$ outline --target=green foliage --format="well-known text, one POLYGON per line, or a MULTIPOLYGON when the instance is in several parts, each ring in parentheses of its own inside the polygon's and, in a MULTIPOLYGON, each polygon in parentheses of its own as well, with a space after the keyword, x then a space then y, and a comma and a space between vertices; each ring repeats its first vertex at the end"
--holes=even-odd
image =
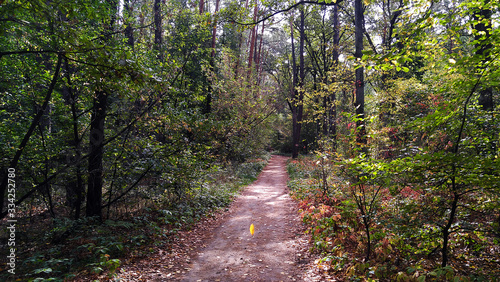
MULTIPOLYGON (((322 164, 312 157, 292 161, 287 165, 291 178, 289 185, 293 197, 299 201, 299 211, 312 236, 314 250, 322 254, 323 259, 317 261, 318 267, 331 272, 361 279, 382 279, 408 281, 431 279, 466 281, 480 277, 495 277, 495 267, 486 259, 480 259, 494 254, 489 251, 498 248, 494 242, 494 230, 492 224, 496 219, 482 203, 497 201, 483 193, 488 190, 488 179, 481 182, 471 182, 469 188, 465 187, 466 179, 478 179, 464 175, 469 169, 463 169, 454 177, 464 185, 459 187, 461 193, 460 204, 448 234, 450 256, 454 257, 453 266, 440 267, 443 232, 449 219, 453 197, 445 193, 452 193, 451 180, 445 181, 451 177, 443 165, 447 163, 450 167, 461 162, 452 154, 438 158, 437 154, 387 161, 363 157, 336 162, 331 172, 335 177, 330 190, 325 195, 321 186, 321 180, 315 172, 322 164), (366 259, 368 242, 370 242, 370 257, 366 259), (479 185, 484 188, 474 189, 479 185)), ((485 179, 496 178, 492 175, 484 175, 485 179)), ((488 171, 497 171, 495 167, 489 167, 488 171)))
MULTIPOLYGON (((0 168, 7 168, 18 151, 21 157, 16 166, 20 182, 17 191, 19 195, 35 195, 33 202, 46 204, 51 213, 58 204, 63 204, 65 196, 75 218, 79 216, 84 200, 91 133, 89 127, 95 92, 105 91, 108 97, 107 115, 104 127, 103 186, 103 204, 110 217, 139 196, 141 206, 145 200, 162 198, 173 203, 184 200, 202 184, 198 181, 214 163, 242 162, 255 156, 268 145, 265 119, 273 112, 267 105, 271 97, 252 100, 259 90, 254 79, 243 86, 252 88, 245 99, 239 99, 235 80, 228 67, 212 57, 208 42, 212 36, 212 16, 188 9, 180 2, 170 2, 162 7, 164 21, 163 46, 156 46, 148 22, 152 16, 151 6, 146 3, 132 3, 126 23, 116 19, 117 1, 92 2, 78 1, 69 4, 62 1, 23 4, 17 1, 10 1, 2 5, 0 69, 3 75, 0 81, 0 168), (32 133, 26 133, 45 98, 49 97, 48 106, 32 133), (60 75, 54 75, 55 61, 57 56, 63 57, 60 75), (46 91, 53 78, 56 83, 53 93, 47 97, 46 91), (24 137, 28 139, 27 146, 18 148, 24 137), (228 88, 212 91, 227 81, 228 88), (207 110, 209 102, 215 110, 211 113, 207 110), (132 34, 125 32, 130 26, 132 34)), ((19 208, 28 211, 28 207, 25 202, 19 208)))
MULTIPOLYGON (((335 39, 333 6, 306 6, 305 68, 307 73, 300 89, 296 89, 288 40, 291 31, 297 37, 293 22, 279 30, 273 25, 273 41, 266 32, 258 36, 272 52, 260 52, 246 68, 245 26, 231 25, 222 19, 251 21, 251 11, 232 1, 217 15, 201 14, 181 0, 161 4, 163 25, 156 28, 152 4, 128 0, 129 8, 118 17, 117 1, 2 1, 0 16, 0 177, 10 165, 16 168, 16 191, 20 221, 39 216, 46 227, 30 237, 27 231, 19 232, 19 240, 34 254, 23 257, 26 279, 53 280, 69 278, 83 267, 113 274, 121 264, 119 258, 132 250, 138 255, 150 252, 148 244, 160 245, 181 228, 188 228, 201 217, 227 205, 240 186, 255 179, 268 157, 257 155, 271 147, 285 153, 292 151, 290 109, 298 105, 287 97, 297 90, 304 94, 301 151, 314 152, 314 158, 300 158, 289 163, 290 186, 293 196, 300 201, 301 213, 314 239, 314 249, 325 253, 321 266, 350 276, 352 280, 435 280, 488 279, 499 273, 493 264, 498 258, 498 235, 500 231, 500 191, 499 56, 498 1, 465 1, 458 3, 419 1, 365 1, 367 15, 378 15, 365 22, 365 41, 371 45, 360 61, 352 61, 352 9, 346 6, 338 13, 341 37, 335 39), (89 132, 96 93, 106 93, 107 103, 103 129, 102 198, 104 221, 82 217, 88 178, 87 163, 95 132, 89 132), (354 70, 364 65, 366 72, 366 118, 362 120, 368 135, 367 146, 355 143, 360 119, 354 115, 353 96, 354 70), (215 51, 211 46, 214 19, 224 26, 215 33, 215 51), (68 252, 68 244, 79 246, 74 253, 68 252), (155 40, 156 33, 163 36, 161 44, 155 40), (129 237, 116 235, 133 230, 129 237)), ((263 1, 272 10, 285 8, 285 3, 263 1)))
POLYGON ((255 160, 257 161, 248 162, 244 163, 239 166, 238 167, 236 173, 237 176, 242 179, 246 182, 252 182, 257 179, 257 177, 260 172, 265 166, 267 164, 265 160, 255 160))
MULTIPOLYGON (((255 180, 269 158, 269 154, 263 154, 260 158, 238 165, 222 167, 213 167, 201 180, 201 185, 194 189, 190 189, 190 193, 182 200, 173 201, 167 197, 158 200, 152 205, 136 212, 132 215, 118 220, 108 219, 101 223, 97 218, 84 217, 77 220, 73 220, 63 217, 51 220, 49 229, 42 228, 25 239, 18 237, 17 243, 22 248, 33 248, 31 253, 17 257, 20 262, 15 271, 24 274, 18 277, 28 281, 60 281, 81 275, 112 278, 123 262, 134 257, 141 257, 156 251, 160 247, 168 245, 179 230, 185 230, 190 228, 202 218, 211 215, 218 210, 226 208, 243 186, 255 180)), ((29 228, 29 225, 22 224, 21 226, 29 228)), ((8 278, 6 273, 2 278, 8 278)))
POLYGON ((112 275, 121 264, 119 258, 128 253, 138 255, 150 251, 144 247, 150 244, 162 245, 180 228, 187 228, 202 217, 215 210, 227 206, 241 185, 254 180, 266 161, 262 160, 239 166, 243 161, 255 158, 267 144, 264 140, 267 134, 261 119, 270 112, 259 112, 266 100, 245 101, 237 106, 237 96, 231 101, 212 95, 214 108, 227 107, 227 114, 221 117, 218 112, 207 113, 207 96, 212 90, 211 72, 219 73, 207 44, 212 35, 211 17, 185 8, 179 2, 170 2, 163 7, 165 44, 157 48, 148 25, 152 11, 148 3, 134 3, 126 23, 132 28, 133 46, 122 22, 116 19, 116 9, 110 1, 98 2, 78 1, 70 3, 58 1, 48 3, 8 1, 2 5, 0 69, 2 73, 0 84, 0 168, 7 168, 18 150, 23 150, 17 166, 17 198, 33 192, 32 196, 18 206, 23 215, 39 214, 46 210, 55 217, 41 235, 38 231, 31 245, 23 237, 18 239, 36 251, 34 256, 25 259, 26 279, 62 279, 85 268, 112 275), (108 101, 104 135, 103 178, 102 200, 105 220, 102 224, 92 218, 82 217, 80 212, 84 204, 87 178, 87 166, 91 135, 89 131, 93 101, 97 91, 106 91, 108 101), (47 88, 54 77, 56 84, 41 120, 29 137, 28 146, 18 148, 47 94, 47 88), (54 76, 55 60, 58 55, 63 57, 60 75, 54 76), (255 107, 254 115, 245 117, 241 116, 248 105, 255 107), (147 207, 154 216, 139 216, 147 207), (77 246, 74 252, 69 252, 68 245, 77 246), (129 237, 118 235, 130 233, 129 237))

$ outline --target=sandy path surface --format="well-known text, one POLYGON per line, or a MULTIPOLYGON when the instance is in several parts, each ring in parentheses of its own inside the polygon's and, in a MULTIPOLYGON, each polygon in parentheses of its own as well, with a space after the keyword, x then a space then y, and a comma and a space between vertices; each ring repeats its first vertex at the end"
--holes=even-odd
POLYGON ((279 156, 273 156, 269 163, 262 172, 254 183, 246 188, 244 192, 235 200, 231 213, 214 229, 212 238, 208 239, 204 247, 199 249, 182 281, 302 281, 300 267, 307 261, 300 255, 299 246, 304 243, 301 234, 300 218, 297 214, 294 203, 287 193, 287 174, 285 168, 287 158, 279 156), (252 223, 256 227, 253 237, 250 233, 249 228, 252 223))

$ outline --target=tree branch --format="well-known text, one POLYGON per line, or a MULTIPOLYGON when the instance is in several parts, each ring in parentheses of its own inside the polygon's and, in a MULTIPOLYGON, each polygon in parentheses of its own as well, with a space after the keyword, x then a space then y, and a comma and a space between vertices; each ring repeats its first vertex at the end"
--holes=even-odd
POLYGON ((499 53, 493 58, 492 58, 484 68, 467 98, 464 104, 463 114, 461 123, 453 153, 458 154, 459 149, 459 145, 463 131, 465 127, 466 120, 467 114, 467 107, 471 99, 483 77, 486 71, 493 62, 499 57, 500 53, 499 53))
MULTIPOLYGON (((50 84, 45 97, 44 103, 35 116, 28 130, 24 136, 14 156, 9 165, 10 168, 16 168, 18 162, 22 154, 24 149, 28 143, 36 127, 40 121, 47 108, 58 79, 62 61, 62 53, 59 53, 55 70, 50 84)), ((3 199, 7 186, 8 179, 7 175, 5 175, 0 185, 0 196, 2 197, 2 201, 0 204, 0 211, 4 210, 3 209, 3 199)))
MULTIPOLYGON (((287 12, 299 6, 306 4, 313 4, 317 5, 332 6, 336 3, 332 3, 320 2, 322 0, 317 0, 319 1, 301 1, 284 9, 276 11, 256 21, 248 23, 239 22, 233 18, 229 18, 230 22, 240 25, 246 26, 251 25, 256 25, 278 14, 282 13, 287 12)), ((342 3, 342 0, 338 0, 336 4, 342 3)))
POLYGON ((127 190, 106 204, 102 206, 102 208, 106 208, 106 207, 110 206, 116 202, 131 191, 134 187, 136 187, 139 183, 146 175, 151 169, 153 166, 154 165, 150 165, 139 177, 127 190))

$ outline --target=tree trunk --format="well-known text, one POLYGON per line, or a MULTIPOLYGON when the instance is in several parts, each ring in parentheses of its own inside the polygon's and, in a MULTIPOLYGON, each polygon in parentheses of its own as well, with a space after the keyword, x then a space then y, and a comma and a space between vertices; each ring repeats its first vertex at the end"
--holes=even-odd
MULTIPOLYGON (((220 0, 216 0, 216 6, 215 11, 213 15, 213 27, 212 31, 211 48, 212 49, 211 54, 210 65, 213 71, 215 67, 216 45, 217 21, 217 14, 219 10, 219 6, 220 0)), ((208 87, 207 94, 205 99, 205 103, 203 111, 204 114, 208 114, 211 112, 212 98, 212 94, 213 90, 211 84, 208 87)))
MULTIPOLYGON (((239 40, 237 52, 238 52, 237 57, 237 59, 235 67, 235 79, 238 79, 239 74, 239 70, 241 58, 241 51, 243 43, 243 34, 241 33, 239 33, 239 40)), ((245 10, 248 8, 249 0, 246 0, 245 3, 245 10)))
POLYGON ((300 26, 299 57, 299 79, 298 83, 299 89, 299 93, 298 91, 299 97, 298 112, 299 130, 298 135, 300 138, 301 130, 301 124, 303 116, 303 101, 304 93, 305 69, 304 53, 305 33, 305 23, 304 6, 302 6, 300 12, 301 21, 300 22, 300 26))
POLYGON ((132 24, 131 24, 133 17, 130 5, 130 0, 125 0, 124 3, 124 13, 126 16, 125 25, 126 23, 125 34, 126 38, 127 36, 127 44, 133 48, 134 48, 134 42, 135 44, 134 38, 132 24))
POLYGON ((103 176, 103 145, 105 136, 104 132, 105 120, 107 111, 107 93, 101 90, 96 92, 96 96, 94 99, 90 129, 90 147, 88 171, 89 171, 87 196, 86 215, 89 217, 96 216, 102 219, 102 198, 103 176))
POLYGON ((260 40, 258 49, 257 54, 255 60, 256 64, 256 68, 258 68, 261 62, 261 58, 262 48, 264 34, 265 26, 265 21, 263 21, 262 24, 261 32, 260 36, 260 40))
MULTIPOLYGON (((356 81, 355 84, 355 101, 354 105, 356 110, 356 118, 358 119, 356 123, 357 128, 356 141, 358 145, 363 147, 362 150, 365 150, 364 146, 367 142, 366 135, 366 131, 364 119, 364 76, 364 68, 361 66, 355 70, 356 81)), ((355 58, 360 59, 362 58, 363 44, 364 18, 364 6, 362 0, 355 0, 355 58)))
POLYGON ((213 21, 212 41, 211 47, 212 49, 211 55, 212 61, 212 68, 213 66, 213 61, 215 57, 216 38, 217 26, 217 14, 219 10, 219 4, 220 0, 216 0, 216 4, 213 21))
MULTIPOLYGON (((254 58, 254 51, 256 39, 256 27, 255 25, 252 29, 251 33, 250 46, 249 50, 248 67, 248 76, 250 79, 252 72, 252 65, 254 58)), ((253 19, 254 23, 257 19, 258 7, 257 1, 255 4, 253 19)))
POLYGON ((162 51, 162 41, 163 43, 162 34, 162 26, 161 5, 161 0, 155 0, 154 5, 154 24, 155 28, 154 33, 155 33, 154 38, 154 47, 159 53, 159 57, 158 57, 162 62, 164 57, 162 51))
POLYGON ((497 228, 496 233, 497 231, 497 237, 499 237, 500 239, 500 213, 499 211, 499 215, 496 221, 497 225, 496 230, 497 228))
POLYGON ((298 88, 299 88, 297 92, 298 96, 297 105, 297 121, 295 129, 295 138, 294 147, 296 151, 295 156, 297 158, 300 150, 302 129, 302 117, 304 109, 303 101, 304 99, 304 82, 306 74, 305 75, 304 56, 304 41, 305 37, 304 28, 304 6, 302 6, 300 10, 300 28, 299 51, 299 79, 297 83, 298 88))
POLYGON ((448 263, 449 258, 448 257, 449 241, 450 229, 455 219, 458 207, 458 205, 460 197, 459 193, 458 193, 455 181, 455 176, 453 176, 452 179, 452 183, 453 199, 451 205, 451 209, 450 214, 448 218, 447 224, 443 227, 442 234, 443 243, 442 250, 442 262, 441 266, 446 267, 448 263))
MULTIPOLYGON (((45 196, 47 203, 49 212, 53 219, 55 216, 54 207, 52 197, 51 185, 48 180, 49 174, 49 169, 51 165, 50 159, 46 155, 44 158, 43 181, 44 184, 41 187, 40 191, 43 197, 45 196)), ((43 122, 41 122, 37 125, 39 130, 41 139, 42 150, 46 152, 47 151, 46 140, 44 133, 45 129, 50 133, 50 130, 47 130, 51 127, 44 126, 43 122)), ((46 113, 47 116, 50 113, 46 113)), ((50 120, 50 118, 47 119, 50 120)))
POLYGON ((300 28, 299 32, 300 36, 299 41, 299 76, 297 79, 297 71, 294 48, 293 27, 293 20, 291 21, 292 49, 293 73, 294 73, 292 94, 293 92, 292 101, 293 105, 292 109, 292 142, 293 140, 292 157, 297 158, 300 150, 301 136, 301 124, 303 116, 303 104, 302 104, 304 93, 302 89, 305 77, 304 56, 304 44, 305 40, 304 25, 304 14, 303 7, 301 7, 300 14, 300 28))
POLYGON ((297 95, 296 93, 297 77, 297 70, 295 53, 295 49, 293 29, 293 13, 290 19, 291 43, 292 69, 292 84, 290 88, 291 98, 289 103, 290 109, 292 113, 292 158, 298 158, 300 136, 299 136, 301 130, 297 131, 299 124, 297 118, 297 103, 296 99, 297 95))
POLYGON ((204 0, 200 0, 199 5, 199 14, 201 15, 204 11, 204 4, 205 6, 204 0))
POLYGON ((370 222, 366 214, 365 214, 363 218, 363 224, 365 228, 367 242, 365 258, 365 262, 367 262, 370 260, 371 250, 371 241, 370 226, 370 222))
POLYGON ((257 80, 257 86, 259 86, 261 82, 262 66, 261 62, 263 61, 262 58, 262 47, 264 34, 265 26, 265 21, 262 22, 262 27, 261 31, 260 40, 258 51, 256 58, 256 62, 257 80))
MULTIPOLYGON (((103 165, 105 130, 105 121, 107 112, 108 100, 108 93, 103 89, 97 90, 93 99, 93 104, 90 127, 90 138, 88 172, 88 183, 86 209, 86 216, 91 217, 95 216, 102 220, 102 200, 103 178, 103 165)), ((110 13, 111 20, 106 31, 112 31, 116 17, 118 0, 108 0, 112 9, 110 13)), ((105 43, 109 43, 111 36, 105 38, 105 43)), ((158 0, 155 0, 155 7, 158 0)), ((102 88, 103 84, 98 86, 102 88)), ((155 14, 155 19, 156 17, 156 9, 155 14)))
MULTIPOLYGON (((483 64, 491 59, 491 52, 492 44, 490 43, 491 31, 492 26, 491 25, 492 10, 480 8, 479 7, 474 11, 473 16, 474 20, 479 22, 473 27, 476 31, 474 38, 477 42, 475 47, 477 48, 476 54, 482 59, 483 64)), ((494 106, 493 97, 493 90, 491 86, 487 86, 480 90, 480 95, 478 101, 480 106, 485 110, 489 111, 493 110, 494 106)), ((485 4, 489 4, 490 0, 485 0, 485 4)))
MULTIPOLYGON (((305 32, 305 23, 304 6, 302 6, 300 10, 300 30, 299 51, 299 71, 300 77, 298 83, 299 83, 299 87, 303 87, 305 78, 305 69, 304 54, 305 32)), ((300 91, 299 97, 301 101, 303 96, 303 91, 300 91)))
POLYGON ((334 46, 333 55, 334 64, 338 64, 339 56, 340 33, 340 25, 338 8, 338 4, 336 4, 335 3, 333 12, 334 36, 333 41, 334 46))
POLYGON ((74 219, 80 219, 81 207, 83 202, 84 192, 84 187, 81 162, 81 139, 79 134, 78 123, 79 114, 77 108, 77 96, 72 86, 71 75, 74 70, 69 67, 68 60, 65 60, 65 74, 68 86, 67 89, 69 96, 68 101, 71 107, 73 127, 73 141, 71 142, 74 147, 74 157, 68 157, 70 158, 69 162, 75 162, 76 166, 76 180, 74 179, 68 182, 67 187, 67 198, 70 206, 74 211, 74 219))
MULTIPOLYGON (((335 151, 337 146, 336 141, 337 137, 336 118, 337 120, 336 101, 336 94, 334 91, 329 98, 330 102, 329 117, 328 124, 329 122, 329 135, 333 141, 332 146, 332 150, 335 151)), ((338 5, 337 2, 334 6, 333 22, 334 26, 334 32, 333 45, 334 43, 333 59, 335 68, 338 68, 339 56, 340 32, 340 24, 338 12, 338 5)))

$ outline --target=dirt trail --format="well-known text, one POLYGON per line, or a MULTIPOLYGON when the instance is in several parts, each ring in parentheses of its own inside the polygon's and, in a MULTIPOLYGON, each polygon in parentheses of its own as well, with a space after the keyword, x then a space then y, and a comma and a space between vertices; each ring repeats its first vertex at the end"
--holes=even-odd
POLYGON ((234 202, 231 213, 220 224, 213 232, 213 237, 206 242, 206 247, 199 249, 182 281, 302 281, 300 266, 307 262, 298 247, 304 244, 300 222, 294 203, 287 193, 287 174, 285 169, 286 157, 273 156, 269 163, 262 172, 256 182, 249 186, 245 190, 234 202), (256 227, 253 237, 250 233, 249 228, 252 223, 256 227))

